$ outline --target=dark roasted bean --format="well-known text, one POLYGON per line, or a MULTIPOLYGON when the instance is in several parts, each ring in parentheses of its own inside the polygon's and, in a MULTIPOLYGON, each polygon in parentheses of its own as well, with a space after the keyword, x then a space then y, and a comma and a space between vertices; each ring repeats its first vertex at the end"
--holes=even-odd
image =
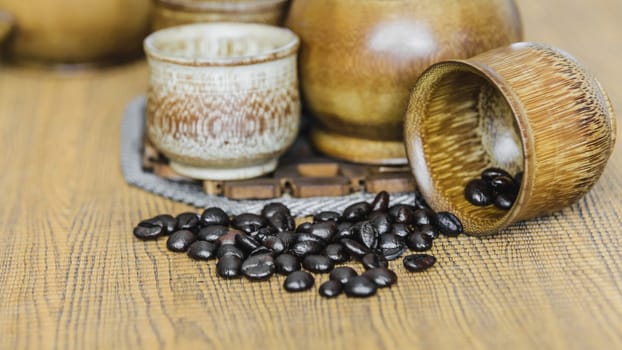
POLYGON ((295 232, 298 233, 307 233, 310 231, 312 224, 313 223, 307 222, 303 222, 305 223, 301 223, 296 229, 295 232))
POLYGON ((163 226, 156 225, 146 222, 140 222, 133 230, 133 234, 138 238, 144 240, 148 240, 155 239, 163 235, 166 230, 163 226))
POLYGON ((368 248, 362 244, 354 240, 345 238, 347 239, 342 239, 341 242, 343 244, 344 248, 349 254, 350 255, 357 258, 361 258, 362 257, 366 254, 370 252, 368 248))
POLYGON ((457 236, 463 232, 463 228, 462 224, 458 218, 454 214, 447 212, 438 212, 437 215, 437 227, 441 233, 447 236, 457 236))
POLYGON ((291 213, 289 208, 283 204, 282 203, 274 202, 275 203, 270 203, 264 206, 261 212, 261 214, 264 218, 269 219, 274 215, 277 213, 280 213, 291 217, 291 213))
POLYGON ((407 224, 397 223, 399 224, 393 224, 392 231, 392 233, 399 237, 406 238, 410 233, 411 235, 412 231, 411 227, 407 224))
POLYGON ((225 226, 219 225, 210 225, 200 229, 197 235, 197 239, 205 241, 212 242, 218 241, 219 238, 227 233, 229 229, 225 226))
POLYGON ((296 233, 290 232, 282 232, 277 235, 277 236, 283 243, 285 245, 285 249, 289 249, 292 245, 296 243, 298 238, 296 233))
POLYGON ((381 236, 379 240, 378 249, 383 256, 385 258, 390 261, 399 258, 406 250, 406 245, 403 238, 391 233, 381 236))
POLYGON ((231 229, 227 231, 227 233, 219 237, 218 240, 220 243, 220 245, 234 245, 235 243, 235 236, 243 232, 233 229, 231 229))
POLYGON ((357 276, 357 274, 355 270, 350 267, 344 266, 342 267, 338 267, 336 268, 330 273, 329 278, 342 284, 346 284, 350 279, 351 278, 357 276))
POLYGON ((514 193, 518 190, 513 178, 506 176, 499 176, 492 179, 490 183, 490 187, 494 192, 499 193, 514 193))
POLYGON ((366 202, 358 202, 347 207, 342 214, 342 218, 346 221, 353 222, 357 222, 365 219, 365 218, 371 211, 371 205, 366 202))
POLYGON ((326 241, 321 238, 310 233, 299 233, 297 236, 297 242, 309 242, 307 241, 315 242, 323 246, 326 244, 326 241))
POLYGON ((390 216, 386 213, 380 212, 371 212, 369 220, 377 231, 379 235, 383 235, 392 231, 392 225, 390 216))
POLYGON ((369 249, 376 249, 378 242, 379 233, 371 222, 367 221, 362 223, 361 223, 356 236, 360 242, 364 245, 369 249))
POLYGON ((249 253, 249 256, 264 255, 269 255, 273 256, 277 254, 272 250, 264 246, 259 246, 259 247, 249 253))
POLYGON ((378 211, 385 212, 387 211, 389 207, 390 197, 389 193, 385 191, 382 191, 378 193, 374 199, 371 204, 371 210, 374 211, 378 211))
POLYGON ((242 260, 238 257, 234 255, 226 255, 218 260, 217 265, 217 274, 222 277, 227 279, 240 277, 240 269, 242 264, 242 260))
POLYGON ((244 233, 240 233, 235 236, 235 245, 239 248, 243 250, 247 254, 256 249, 260 246, 260 243, 253 238, 248 235, 244 233))
POLYGON ((340 215, 339 213, 332 211, 324 211, 314 215, 314 223, 317 223, 331 221, 335 222, 339 221, 340 215))
POLYGON ((479 179, 475 179, 468 182, 465 188, 464 192, 464 196, 467 201, 472 204, 476 206, 487 206, 493 203, 494 199, 494 193, 490 186, 483 180, 479 179))
POLYGON ((419 226, 426 225, 430 225, 434 224, 435 218, 435 214, 432 210, 428 209, 418 209, 416 210, 415 210, 413 215, 414 219, 414 224, 419 226))
POLYGON ((390 211, 394 222, 397 223, 412 224, 414 220, 414 212, 412 208, 406 205, 398 205, 398 206, 393 207, 397 209, 390 211))
POLYGON ((344 238, 353 238, 355 233, 352 224, 348 222, 342 222, 337 225, 337 233, 333 236, 332 241, 336 242, 339 241, 344 238))
POLYGON ((343 286, 345 293, 350 297, 368 297, 373 295, 377 292, 377 287, 375 283, 368 278, 363 276, 355 276, 350 278, 348 282, 343 286))
POLYGON ((336 281, 330 280, 325 282, 320 286, 319 290, 319 294, 324 297, 328 298, 332 298, 337 296, 342 293, 343 289, 342 284, 336 281))
POLYGON ((343 245, 339 243, 333 243, 326 246, 324 250, 324 255, 326 256, 335 263, 340 264, 338 263, 343 263, 349 260, 349 256, 345 249, 343 245))
POLYGON ((241 271, 248 279, 260 281, 269 279, 273 274, 275 270, 275 263, 273 258, 271 255, 267 255, 258 255, 252 256, 247 259, 243 262, 241 267, 241 271))
POLYGON ((367 254, 361 258, 361 262, 365 269, 367 270, 376 268, 381 267, 388 267, 388 261, 382 256, 380 256, 374 253, 369 253, 367 254))
POLYGON ((199 260, 208 260, 214 258, 217 248, 216 244, 205 241, 196 241, 191 244, 188 250, 188 254, 192 259, 199 260))
POLYGON ((202 225, 206 226, 210 225, 214 225, 229 226, 229 216, 221 209, 216 207, 212 207, 206 209, 202 214, 200 220, 202 225))
POLYGON ((286 246, 280 238, 275 236, 271 236, 267 238, 263 241, 263 245, 274 252, 274 254, 280 254, 285 251, 286 247, 286 246))
POLYGON ((292 254, 298 257, 303 257, 309 254, 316 254, 322 251, 323 247, 320 243, 313 241, 305 241, 299 242, 294 244, 290 249, 292 254))
POLYGON ((159 215, 150 219, 146 220, 140 223, 150 223, 150 224, 162 227, 165 229, 162 233, 162 235, 170 235, 176 230, 177 226, 177 220, 170 215, 166 214, 162 215, 159 215))
POLYGON ((235 246, 230 244, 225 244, 227 245, 222 245, 218 248, 217 253, 217 255, 219 259, 227 255, 233 255, 241 259, 244 259, 246 255, 241 249, 235 246))
POLYGON ((267 237, 276 236, 278 232, 278 230, 273 227, 269 226, 261 228, 259 230, 248 233, 249 235, 250 236, 261 242, 262 241, 266 239, 267 237))
POLYGON ((429 251, 432 247, 432 238, 427 235, 422 234, 419 230, 410 235, 406 239, 406 243, 409 248, 414 251, 419 252, 429 251))
POLYGON ((290 292, 297 292, 304 291, 310 289, 313 285, 315 280, 313 276, 307 272, 303 271, 295 271, 288 275, 284 282, 284 289, 290 292))
POLYGON ((406 269, 411 272, 418 272, 423 271, 431 267, 435 264, 436 260, 434 256, 426 254, 416 254, 407 256, 403 259, 403 263, 406 269))
POLYGON ((423 235, 430 237, 432 239, 436 239, 438 236, 438 229, 432 225, 422 225, 422 226, 415 228, 414 232, 418 232, 422 234, 423 235))
POLYGON ((305 256, 301 265, 306 269, 312 272, 319 273, 328 273, 334 268, 334 264, 332 260, 330 260, 327 256, 310 254, 305 256))
POLYGON ((300 270, 301 266, 300 262, 299 262, 298 258, 290 254, 282 254, 277 256, 275 260, 276 272, 285 275, 287 275, 295 271, 300 270))
POLYGON ((263 217, 259 215, 246 213, 237 216, 233 219, 232 226, 235 228, 248 233, 259 230, 259 229, 268 225, 268 221, 263 217))
POLYGON ((289 215, 282 213, 278 212, 269 218, 269 222, 272 227, 276 228, 278 232, 291 231, 295 229, 295 223, 294 218, 289 215))
POLYGON ((512 193, 499 193, 495 198, 494 205, 498 208, 504 210, 510 210, 513 205, 516 199, 516 195, 512 193))
POLYGON ((167 243, 167 248, 172 251, 177 252, 186 252, 191 244, 196 240, 194 233, 188 230, 179 230, 174 233, 168 238, 167 243))
POLYGON ((179 215, 176 217, 177 225, 177 229, 180 230, 195 230, 197 227, 199 223, 199 218, 196 213, 186 212, 188 213, 183 213, 179 215))
POLYGON ((366 277, 372 281, 380 288, 389 287, 397 282, 397 275, 392 271, 386 268, 377 268, 366 271, 362 276, 366 277))
POLYGON ((337 227, 335 222, 329 221, 327 222, 323 222, 312 225, 309 233, 315 236, 320 238, 325 241, 329 241, 337 232, 337 227))
POLYGON ((511 175, 506 171, 502 169, 496 168, 489 168, 482 172, 481 177, 481 179, 485 181, 486 183, 490 183, 494 178, 501 176, 506 176, 511 177, 511 175))

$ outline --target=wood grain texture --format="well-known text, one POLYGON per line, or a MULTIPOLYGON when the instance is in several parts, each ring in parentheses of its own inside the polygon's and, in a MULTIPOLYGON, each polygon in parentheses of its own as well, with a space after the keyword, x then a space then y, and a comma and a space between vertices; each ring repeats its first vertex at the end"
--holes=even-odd
MULTIPOLYGON (((215 277, 214 263, 200 263, 166 252, 163 241, 145 243, 132 238, 131 228, 138 220, 163 212, 179 213, 190 208, 125 185, 119 167, 119 128, 124 105, 133 97, 144 92, 147 86, 147 65, 140 63, 92 72, 59 73, 12 67, 0 68, 0 162, 4 167, 0 181, 0 242, 0 349, 138 349, 222 348, 275 349, 393 349, 397 348, 482 349, 622 349, 622 205, 619 198, 622 188, 622 155, 619 143, 604 176, 585 199, 563 212, 517 225, 499 235, 487 238, 438 239, 434 251, 440 262, 427 273, 411 275, 394 262, 400 282, 372 299, 352 300, 344 297, 329 301, 319 298, 316 293, 286 294, 281 290, 282 277, 258 285, 245 280, 224 281, 215 277)), ((546 42, 571 52, 599 77, 618 111, 622 109, 622 69, 618 63, 622 53, 622 1, 612 0, 586 2, 520 0, 527 39, 546 42)))

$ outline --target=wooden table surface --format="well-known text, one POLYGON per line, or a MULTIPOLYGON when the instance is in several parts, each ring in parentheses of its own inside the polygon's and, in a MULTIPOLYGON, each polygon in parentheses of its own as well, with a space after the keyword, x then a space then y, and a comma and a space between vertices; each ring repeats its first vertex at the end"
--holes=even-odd
MULTIPOLYGON (((215 277, 214 262, 203 263, 166 252, 163 241, 144 243, 133 238, 131 228, 142 218, 165 212, 179 213, 190 208, 125 185, 119 166, 119 129, 125 103, 145 91, 148 73, 144 61, 102 70, 59 73, 29 68, 4 67, 0 69, 0 163, 3 167, 0 184, 0 349, 186 348, 329 349, 445 348, 450 349, 622 349, 622 156, 619 145, 603 177, 588 196, 562 213, 517 225, 502 234, 483 239, 468 237, 438 239, 433 252, 440 261, 427 274, 407 274, 398 261, 394 263, 400 280, 396 286, 364 301, 349 299, 324 300, 314 292, 293 295, 283 292, 281 276, 261 285, 243 280, 225 281, 215 277)), ((519 0, 528 40, 547 42, 569 51, 593 70, 607 89, 618 112, 622 110, 622 0, 519 0)))

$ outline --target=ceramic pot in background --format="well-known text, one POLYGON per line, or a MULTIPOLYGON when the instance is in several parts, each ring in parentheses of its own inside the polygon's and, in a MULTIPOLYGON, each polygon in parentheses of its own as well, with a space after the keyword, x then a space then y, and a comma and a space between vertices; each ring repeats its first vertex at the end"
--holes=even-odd
POLYGON ((178 25, 206 22, 235 22, 258 23, 274 25, 280 25, 282 22, 287 9, 289 0, 155 0, 155 6, 153 22, 153 30, 157 30, 178 25))
POLYGON ((148 34, 152 4, 150 0, 105 0, 85 0, 77 2, 73 0, 57 0, 53 1, 41 0, 28 1, 14 0, 0 0, 0 10, 8 12, 14 20, 12 34, 5 44, 6 52, 11 60, 41 61, 49 63, 89 63, 123 59, 141 54, 142 39, 148 34))
POLYGON ((557 49, 534 43, 520 43, 491 51, 466 60, 455 60, 438 63, 425 72, 414 87, 405 121, 405 136, 408 156, 419 190, 433 209, 440 211, 452 211, 462 222, 466 232, 473 234, 486 234, 493 233, 515 222, 558 211, 574 203, 587 193, 600 177, 613 151, 616 137, 616 119, 609 99, 598 81, 584 67, 568 54, 557 49), (505 169, 512 174, 523 172, 521 187, 513 207, 507 212, 493 206, 483 207, 474 206, 464 198, 465 185, 490 166, 505 169))
POLYGON ((512 0, 446 0, 293 0, 286 24, 301 37, 302 45, 299 64, 303 97, 306 108, 316 117, 316 127, 312 134, 313 143, 323 153, 349 161, 378 164, 405 164, 402 125, 410 91, 421 72, 434 63, 448 58, 465 58, 520 40, 523 34, 518 11, 512 0))

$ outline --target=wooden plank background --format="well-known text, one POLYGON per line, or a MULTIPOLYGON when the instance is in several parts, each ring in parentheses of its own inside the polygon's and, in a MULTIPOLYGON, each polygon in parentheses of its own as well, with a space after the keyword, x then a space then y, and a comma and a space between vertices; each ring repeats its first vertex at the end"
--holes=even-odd
MULTIPOLYGON (((281 276, 263 284, 216 279, 214 263, 200 263, 166 252, 163 241, 145 243, 134 239, 130 230, 138 220, 163 212, 182 213, 187 207, 125 185, 121 174, 118 157, 120 120, 126 102, 146 89, 147 71, 144 61, 103 70, 60 74, 31 68, 4 67, 0 69, 0 212, 0 349, 184 348, 343 349, 445 348, 450 349, 622 349, 622 155, 618 146, 604 176, 590 194, 579 203, 556 215, 523 223, 491 238, 438 239, 434 251, 440 262, 428 273, 409 276, 397 262, 393 263, 400 277, 398 285, 368 300, 341 299, 326 301, 313 292, 294 295, 283 293, 281 276)), ((527 39, 550 43, 571 52, 594 71, 610 94, 616 109, 622 112, 622 0, 520 0, 527 39)))

